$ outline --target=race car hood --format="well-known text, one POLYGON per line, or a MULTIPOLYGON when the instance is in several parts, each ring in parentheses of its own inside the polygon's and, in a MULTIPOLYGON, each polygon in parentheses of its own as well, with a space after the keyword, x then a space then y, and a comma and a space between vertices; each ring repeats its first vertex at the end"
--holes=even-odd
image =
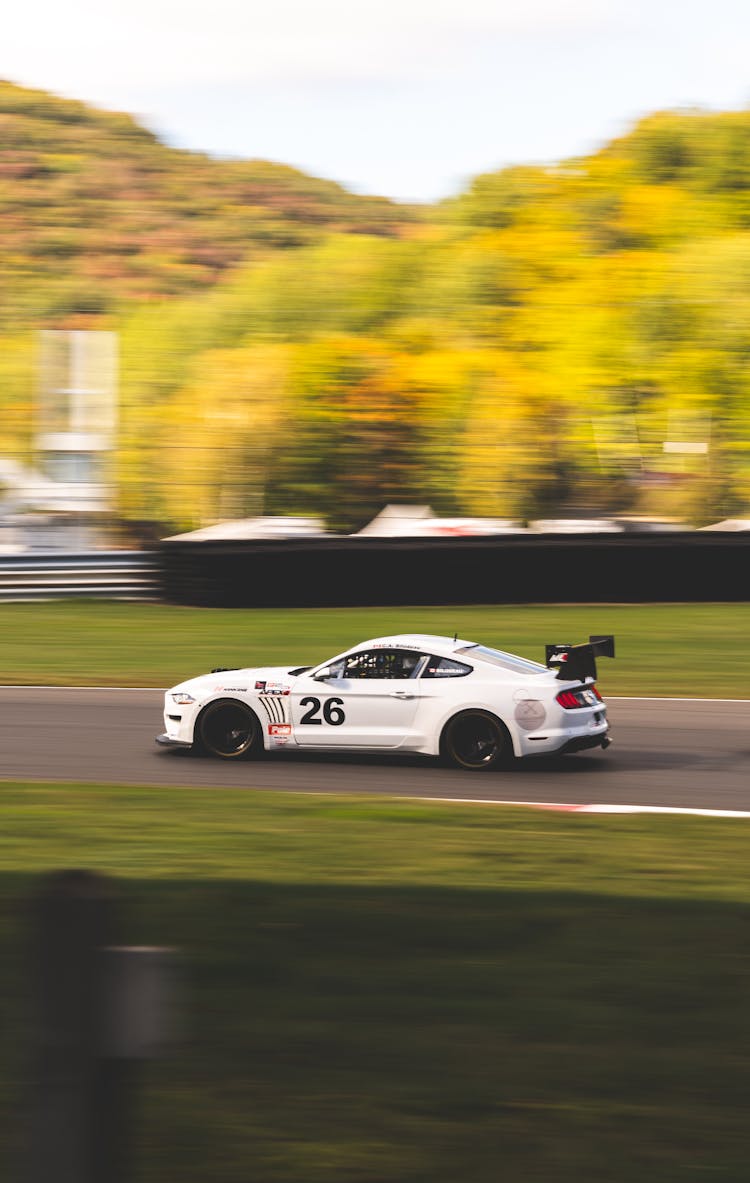
POLYGON ((208 698, 220 693, 235 693, 282 694, 289 691, 297 676, 299 667, 258 667, 251 668, 223 670, 198 676, 171 688, 169 692, 178 692, 189 693, 197 699, 208 698))

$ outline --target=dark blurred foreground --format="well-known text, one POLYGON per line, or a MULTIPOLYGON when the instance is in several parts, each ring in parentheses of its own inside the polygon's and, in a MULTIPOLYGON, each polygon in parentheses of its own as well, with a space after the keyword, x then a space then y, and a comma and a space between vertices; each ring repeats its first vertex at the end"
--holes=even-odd
MULTIPOLYGON (((628 1183, 642 1174, 659 1183, 699 1170, 735 1183, 746 1180, 748 1073, 746 911, 733 903, 506 890, 217 882, 132 885, 130 897, 189 939, 191 1037, 174 1060, 149 1063, 107 1053, 92 985, 92 940, 103 940, 101 881, 79 872, 46 881, 35 923, 49 945, 42 957, 42 1013, 31 1033, 39 1051, 31 1126, 23 1104, 15 1104, 24 1143, 32 1142, 32 1180, 164 1183, 265 1181, 451 1183, 460 1178, 493 1183, 499 1178, 560 1181, 599 1178, 628 1183)), ((568 855, 581 856, 580 841, 573 839, 568 855)))
POLYGON ((125 1183, 132 1178, 137 1089, 143 1060, 159 1054, 173 1033, 173 990, 168 950, 116 945, 119 925, 113 887, 104 877, 90 872, 71 870, 47 876, 33 902, 31 986, 33 1033, 31 1094, 23 1174, 33 1183, 125 1183))

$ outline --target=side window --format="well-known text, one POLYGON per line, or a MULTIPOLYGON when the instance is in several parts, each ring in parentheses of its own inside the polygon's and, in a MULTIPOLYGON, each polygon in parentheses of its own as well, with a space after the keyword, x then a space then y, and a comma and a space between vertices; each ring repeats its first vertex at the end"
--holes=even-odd
POLYGON ((422 658, 421 653, 404 650, 377 649, 354 654, 347 658, 343 677, 350 679, 408 679, 413 675, 422 658))
POLYGON ((472 672, 472 667, 451 658, 430 656, 422 674, 423 678, 465 677, 472 672))

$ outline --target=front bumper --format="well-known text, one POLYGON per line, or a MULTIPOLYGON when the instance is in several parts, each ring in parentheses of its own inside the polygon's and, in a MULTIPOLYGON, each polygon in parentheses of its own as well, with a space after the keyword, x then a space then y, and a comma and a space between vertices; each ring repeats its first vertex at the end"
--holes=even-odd
POLYGON ((193 747, 193 742, 176 739, 165 733, 155 736, 155 742, 160 745, 168 747, 174 747, 178 748, 189 749, 193 747))

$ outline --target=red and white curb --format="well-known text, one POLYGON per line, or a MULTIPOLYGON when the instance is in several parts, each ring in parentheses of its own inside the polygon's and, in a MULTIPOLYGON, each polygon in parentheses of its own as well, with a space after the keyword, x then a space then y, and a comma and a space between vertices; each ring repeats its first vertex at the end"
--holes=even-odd
POLYGON ((420 797, 420 799, 436 803, 470 804, 524 807, 540 810, 580 813, 601 814, 663 814, 734 818, 750 818, 750 811, 668 806, 603 803, 599 804, 595 803, 583 804, 527 801, 436 797, 420 797))

